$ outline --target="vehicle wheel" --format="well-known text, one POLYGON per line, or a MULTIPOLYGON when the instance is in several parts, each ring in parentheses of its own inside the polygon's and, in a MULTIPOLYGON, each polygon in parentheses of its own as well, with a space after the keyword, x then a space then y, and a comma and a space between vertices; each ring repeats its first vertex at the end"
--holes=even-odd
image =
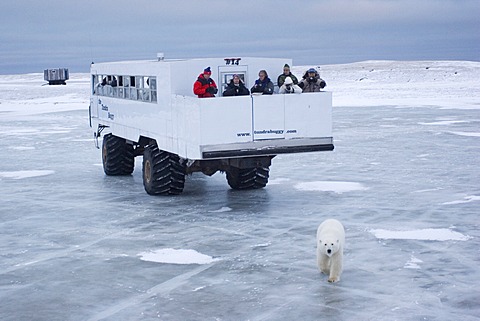
POLYGON ((179 156, 165 151, 159 150, 156 144, 146 146, 144 151, 143 160, 143 183, 146 192, 151 195, 174 195, 181 194, 183 190, 185 181, 185 166, 181 164, 179 156))
POLYGON ((102 147, 102 155, 103 165, 104 171, 106 175, 129 175, 133 173, 134 169, 134 149, 132 144, 128 144, 125 139, 109 134, 104 136, 102 147))
POLYGON ((226 172, 227 180, 229 186, 233 189, 256 189, 263 188, 267 185, 269 176, 269 167, 254 167, 256 168, 240 169, 234 168, 226 172))

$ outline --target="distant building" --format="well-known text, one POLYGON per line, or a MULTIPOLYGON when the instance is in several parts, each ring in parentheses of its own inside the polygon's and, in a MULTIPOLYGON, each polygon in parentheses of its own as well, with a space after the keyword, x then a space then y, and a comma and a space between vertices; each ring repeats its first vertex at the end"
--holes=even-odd
POLYGON ((53 69, 45 69, 44 72, 44 80, 48 81, 50 86, 51 85, 66 85, 66 80, 70 79, 69 78, 69 72, 67 68, 57 68, 53 69))

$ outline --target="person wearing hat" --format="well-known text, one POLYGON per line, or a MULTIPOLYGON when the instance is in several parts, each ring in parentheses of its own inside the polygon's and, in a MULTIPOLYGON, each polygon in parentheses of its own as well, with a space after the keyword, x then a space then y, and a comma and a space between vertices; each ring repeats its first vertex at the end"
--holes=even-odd
POLYGON ((298 94, 302 93, 302 89, 297 85, 293 83, 293 81, 291 77, 286 77, 284 83, 280 88, 279 90, 279 94, 289 94, 294 93, 298 94))
POLYGON ((305 92, 318 92, 326 86, 326 82, 322 79, 320 78, 319 73, 313 68, 309 68, 306 72, 303 77, 303 80, 299 83, 299 87, 301 87, 304 93, 305 92))
POLYGON ((268 76, 266 70, 260 70, 259 73, 259 79, 256 80, 254 85, 251 89, 251 93, 254 94, 268 95, 272 95, 274 90, 274 85, 273 83, 268 76))
POLYGON ((284 84, 286 77, 290 77, 295 85, 299 84, 298 83, 298 79, 292 74, 290 70, 290 66, 287 64, 285 64, 283 69, 283 73, 278 76, 277 81, 277 85, 280 87, 284 84))
POLYGON ((239 75, 235 74, 232 79, 231 79, 224 92, 223 91, 223 96, 236 96, 249 95, 250 91, 245 86, 239 75))
POLYGON ((211 77, 211 71, 210 67, 206 67, 208 68, 205 68, 202 74, 200 74, 194 84, 193 89, 194 94, 198 96, 200 98, 215 97, 215 95, 218 91, 217 86, 215 82, 211 77))

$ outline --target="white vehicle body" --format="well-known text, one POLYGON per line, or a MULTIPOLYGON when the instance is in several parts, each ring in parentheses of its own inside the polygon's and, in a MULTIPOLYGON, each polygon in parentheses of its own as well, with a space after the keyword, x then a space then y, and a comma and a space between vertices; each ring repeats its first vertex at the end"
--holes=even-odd
MULTIPOLYGON (((240 158, 270 156, 269 160, 277 154, 329 150, 333 150, 332 123, 332 96, 331 92, 307 93, 296 95, 281 94, 222 97, 222 92, 234 74, 239 74, 248 88, 252 87, 260 70, 265 69, 272 80, 285 63, 292 64, 291 59, 269 58, 207 58, 203 59, 135 61, 91 64, 92 88, 90 106, 91 126, 98 137, 104 128, 108 133, 124 139, 139 149, 138 156, 149 141, 155 141, 159 149, 178 156, 187 167, 186 172, 200 171, 212 175, 201 163, 206 160, 217 160, 237 166, 240 158), (193 92, 193 84, 206 67, 211 67, 213 78, 219 90, 216 98, 198 98, 193 92)), ((213 166, 215 170, 226 170, 224 166, 213 166)))

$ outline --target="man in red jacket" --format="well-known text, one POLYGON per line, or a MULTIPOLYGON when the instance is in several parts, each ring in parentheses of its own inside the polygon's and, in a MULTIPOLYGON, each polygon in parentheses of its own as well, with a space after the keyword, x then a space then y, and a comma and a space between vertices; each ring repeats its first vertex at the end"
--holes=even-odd
POLYGON ((194 94, 195 94, 200 98, 215 97, 215 95, 218 91, 217 86, 213 79, 211 77, 211 72, 210 67, 206 67, 208 68, 204 69, 203 73, 199 75, 197 80, 195 82, 193 88, 194 94))

